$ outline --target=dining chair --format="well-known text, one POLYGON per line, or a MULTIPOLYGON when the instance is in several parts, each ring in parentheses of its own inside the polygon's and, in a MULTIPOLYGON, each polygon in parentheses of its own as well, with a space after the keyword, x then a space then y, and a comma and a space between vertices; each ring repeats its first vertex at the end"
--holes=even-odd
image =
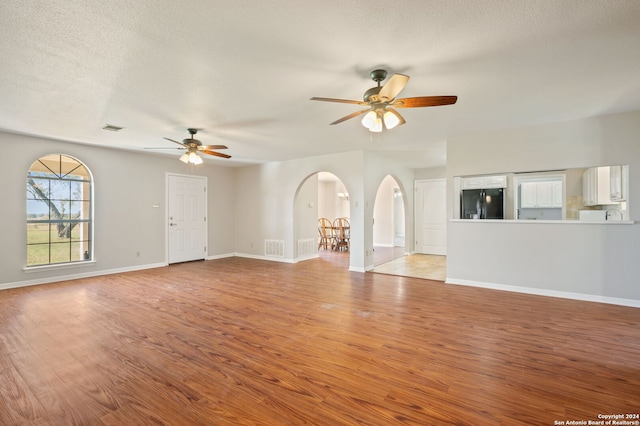
POLYGON ((330 220, 326 218, 318 218, 318 227, 319 239, 318 250, 322 246, 326 251, 329 247, 333 248, 333 241, 332 224, 330 220))
POLYGON ((338 251, 343 249, 349 252, 350 234, 350 229, 348 220, 344 218, 338 218, 333 221, 334 237, 334 250, 338 251))

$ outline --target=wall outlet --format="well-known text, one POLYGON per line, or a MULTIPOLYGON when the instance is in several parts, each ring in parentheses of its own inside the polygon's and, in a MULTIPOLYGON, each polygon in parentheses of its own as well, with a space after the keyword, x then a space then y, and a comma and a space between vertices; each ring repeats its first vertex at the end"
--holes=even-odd
POLYGON ((136 251, 136 255, 135 253, 136 257, 140 257, 140 251, 136 251))

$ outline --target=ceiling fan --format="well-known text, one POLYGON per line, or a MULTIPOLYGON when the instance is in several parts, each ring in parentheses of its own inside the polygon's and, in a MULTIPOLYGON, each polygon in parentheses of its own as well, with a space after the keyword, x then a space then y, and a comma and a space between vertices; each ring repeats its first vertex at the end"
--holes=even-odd
POLYGON ((355 112, 330 123, 332 126, 363 114, 362 124, 372 132, 380 132, 384 129, 391 129, 406 122, 404 118, 393 108, 407 108, 437 106, 456 104, 457 96, 426 96, 395 99, 406 85, 410 77, 402 74, 395 74, 381 87, 381 83, 387 76, 387 70, 377 69, 370 73, 371 79, 377 83, 376 87, 371 88, 364 93, 363 101, 318 97, 313 97, 309 100, 354 104, 368 107, 368 108, 355 112))
MULTIPOLYGON (((175 143, 181 146, 180 148, 174 148, 180 150, 187 150, 179 159, 185 163, 200 164, 203 162, 202 158, 197 153, 201 153, 224 158, 232 158, 228 155, 213 150, 228 149, 228 147, 224 145, 202 145, 201 141, 194 138, 194 136, 199 130, 195 128, 189 128, 188 131, 192 137, 185 139, 181 142, 165 137, 164 139, 175 143)), ((170 149, 168 148, 144 148, 147 149, 170 149)))

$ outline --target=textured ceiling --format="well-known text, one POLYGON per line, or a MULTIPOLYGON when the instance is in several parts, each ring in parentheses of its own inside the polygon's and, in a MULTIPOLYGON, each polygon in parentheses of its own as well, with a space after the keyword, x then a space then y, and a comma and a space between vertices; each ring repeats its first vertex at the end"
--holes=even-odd
MULTIPOLYGON (((0 5, 0 130, 132 150, 173 145, 162 137, 180 140, 188 136, 187 127, 201 128, 198 138, 206 144, 227 144, 231 160, 210 159, 211 163, 233 165, 292 159, 359 149, 386 150, 390 157, 406 158, 413 167, 444 166, 446 139, 451 135, 561 121, 640 108, 640 0, 512 0, 280 1, 69 0, 65 1, 4 0, 0 5), (309 101, 312 96, 358 99, 373 85, 368 72, 380 67, 412 76, 400 96, 458 95, 457 105, 401 110, 407 124, 381 134, 370 134, 357 118, 331 127, 329 123, 362 107, 352 105, 309 101), (126 128, 118 133, 101 130, 108 123, 126 128)), ((160 151, 143 151, 158 156, 160 151)))

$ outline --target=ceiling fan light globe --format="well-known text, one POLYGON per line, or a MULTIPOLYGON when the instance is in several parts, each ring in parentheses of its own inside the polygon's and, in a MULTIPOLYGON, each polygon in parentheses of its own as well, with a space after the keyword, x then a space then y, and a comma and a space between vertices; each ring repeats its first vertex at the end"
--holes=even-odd
POLYGON ((193 151, 192 151, 187 154, 188 156, 188 162, 192 164, 201 164, 203 161, 201 157, 197 155, 197 153, 193 151))
POLYGON ((395 128, 399 123, 400 125, 400 120, 396 114, 389 110, 387 110, 384 114, 383 118, 385 126, 387 129, 391 129, 395 128))
POLYGON ((383 128, 383 124, 382 119, 378 118, 376 121, 376 124, 370 128, 369 127, 370 132, 382 132, 383 128))
POLYGON ((189 163, 189 157, 188 153, 184 153, 184 154, 180 156, 179 160, 187 164, 189 163))
POLYGON ((369 129, 376 126, 377 122, 379 119, 377 113, 374 111, 368 111, 370 112, 366 113, 362 120, 362 122, 363 126, 369 129))

